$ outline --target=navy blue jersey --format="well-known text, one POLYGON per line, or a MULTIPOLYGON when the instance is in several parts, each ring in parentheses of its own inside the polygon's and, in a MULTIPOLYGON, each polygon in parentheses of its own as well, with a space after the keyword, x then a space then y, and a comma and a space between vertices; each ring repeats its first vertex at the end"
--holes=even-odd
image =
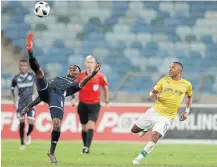
POLYGON ((73 95, 75 93, 80 90, 80 87, 78 82, 75 82, 73 78, 65 77, 56 77, 52 79, 51 79, 48 84, 49 86, 49 90, 53 91, 62 95, 67 96, 73 95))
POLYGON ((24 107, 33 101, 34 89, 34 85, 36 81, 35 76, 33 73, 28 73, 24 75, 23 74, 19 74, 15 76, 12 80, 11 84, 11 88, 12 90, 15 89, 16 86, 18 90, 19 102, 19 108, 23 108, 24 107))

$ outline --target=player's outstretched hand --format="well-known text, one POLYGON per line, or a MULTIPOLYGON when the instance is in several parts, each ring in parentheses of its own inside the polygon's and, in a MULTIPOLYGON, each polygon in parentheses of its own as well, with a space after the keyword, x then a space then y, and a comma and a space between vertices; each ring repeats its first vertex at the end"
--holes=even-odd
POLYGON ((21 118, 25 118, 26 113, 30 110, 28 109, 30 108, 26 107, 21 111, 21 118))
POLYGON ((101 66, 100 62, 99 64, 98 62, 95 67, 94 72, 96 72, 96 73, 100 70, 101 66))
POLYGON ((28 51, 32 51, 33 47, 33 43, 32 43, 34 35, 33 36, 33 32, 31 32, 27 35, 26 42, 26 47, 28 51))
POLYGON ((180 121, 183 121, 187 119, 188 115, 188 114, 189 113, 185 112, 181 114, 180 117, 180 121))

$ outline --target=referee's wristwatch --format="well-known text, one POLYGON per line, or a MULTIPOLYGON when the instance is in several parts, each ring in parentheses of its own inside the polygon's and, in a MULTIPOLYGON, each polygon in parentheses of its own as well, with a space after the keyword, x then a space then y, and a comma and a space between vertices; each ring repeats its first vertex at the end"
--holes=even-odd
POLYGON ((110 102, 108 101, 104 102, 107 104, 110 102))

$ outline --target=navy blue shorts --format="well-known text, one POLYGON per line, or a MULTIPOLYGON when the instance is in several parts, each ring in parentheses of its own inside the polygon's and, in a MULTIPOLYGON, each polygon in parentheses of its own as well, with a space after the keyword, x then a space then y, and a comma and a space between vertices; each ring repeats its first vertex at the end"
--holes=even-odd
POLYGON ((49 92, 49 102, 48 100, 49 107, 51 114, 52 119, 57 118, 61 120, 62 120, 64 111, 64 96, 54 92, 49 92))
POLYGON ((40 99, 49 105, 50 113, 51 113, 51 117, 52 119, 57 118, 61 120, 62 120, 64 111, 64 96, 54 92, 51 90, 49 90, 48 82, 43 78, 41 79, 37 79, 37 84, 38 92, 40 99))
POLYGON ((48 83, 45 78, 39 79, 37 77, 37 84, 36 82, 38 93, 40 98, 43 102, 48 103, 49 95, 48 83))

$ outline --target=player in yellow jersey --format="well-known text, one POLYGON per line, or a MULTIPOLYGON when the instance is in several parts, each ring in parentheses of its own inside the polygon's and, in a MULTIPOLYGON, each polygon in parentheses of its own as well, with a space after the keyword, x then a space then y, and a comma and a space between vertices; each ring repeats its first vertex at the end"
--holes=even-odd
POLYGON ((139 164, 142 159, 153 150, 155 146, 159 139, 163 137, 170 126, 172 121, 175 117, 184 97, 187 96, 186 104, 186 108, 185 112, 180 115, 180 121, 183 121, 187 119, 190 109, 192 102, 192 86, 190 82, 182 78, 181 79, 181 75, 183 70, 183 65, 179 62, 174 62, 170 65, 169 72, 169 77, 164 77, 158 81, 153 90, 149 94, 152 100, 156 101, 153 107, 152 107, 139 117, 134 125, 131 129, 132 133, 139 133, 140 136, 143 136, 148 131, 152 130, 152 134, 151 139, 147 144, 139 155, 133 160, 132 164, 139 164))

